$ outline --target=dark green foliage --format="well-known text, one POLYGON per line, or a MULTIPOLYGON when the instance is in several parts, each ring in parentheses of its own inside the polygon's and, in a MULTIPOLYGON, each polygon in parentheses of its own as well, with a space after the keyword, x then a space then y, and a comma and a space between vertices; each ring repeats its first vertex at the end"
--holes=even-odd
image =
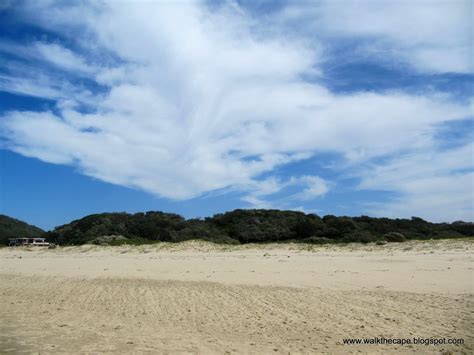
POLYGON ((8 238, 16 238, 37 237, 41 236, 44 232, 43 230, 37 227, 28 224, 24 222, 4 215, 0 215, 0 245, 8 245, 8 238))
POLYGON ((335 240, 338 240, 343 238, 344 236, 344 234, 337 229, 333 227, 329 227, 325 226, 324 229, 316 234, 319 237, 335 240))
POLYGON ((403 234, 395 232, 391 232, 384 235, 383 238, 385 240, 388 242, 402 242, 406 241, 406 237, 403 234))
POLYGON ((441 231, 436 231, 432 237, 434 239, 439 239, 458 238, 462 238, 467 236, 465 235, 464 235, 454 230, 439 230, 441 231))
POLYGON ((344 242, 357 242, 365 244, 373 242, 375 242, 379 239, 374 235, 372 234, 368 231, 362 231, 364 230, 360 231, 354 231, 356 232, 346 234, 342 240, 344 242))
POLYGON ((292 211, 266 210, 261 209, 251 210, 246 210, 238 209, 233 211, 217 215, 205 221, 217 227, 223 234, 227 234, 231 238, 237 240, 241 243, 276 242, 298 238, 297 230, 300 223, 305 223, 310 217, 300 212, 292 211))
MULTIPOLYGON (((352 217, 338 217, 330 215, 321 218, 314 214, 305 214, 301 212, 257 209, 249 210, 239 209, 204 219, 185 219, 177 214, 158 212, 151 212, 131 214, 125 213, 107 213, 91 215, 56 228, 52 231, 42 234, 51 242, 59 244, 77 244, 92 243, 106 239, 96 239, 103 236, 123 236, 123 239, 111 238, 110 244, 137 244, 163 242, 178 242, 195 239, 227 244, 276 242, 289 241, 316 244, 358 242, 362 243, 383 242, 399 242, 411 239, 461 238, 474 235, 474 224, 469 222, 439 223, 431 223, 417 217, 406 219, 373 218, 368 216, 352 217)), ((3 220, 8 222, 0 223, 1 241, 5 244, 8 237, 28 236, 39 235, 43 231, 3 216, 3 220)))
POLYGON ((301 216, 298 220, 295 226, 295 232, 298 238, 306 238, 318 235, 323 232, 325 228, 325 224, 321 218, 313 214, 305 216, 301 216))
POLYGON ((454 230, 455 231, 461 234, 466 235, 473 236, 474 234, 474 224, 472 223, 465 222, 461 221, 456 221, 451 224, 447 225, 448 229, 454 230))
POLYGON ((321 237, 311 237, 300 240, 298 241, 302 243, 315 244, 325 244, 334 243, 335 241, 335 240, 327 238, 321 237))
POLYGON ((353 232, 356 228, 356 226, 353 220, 349 217, 337 217, 332 215, 328 215, 323 217, 323 220, 326 226, 326 227, 335 229, 341 235, 353 232))
POLYGON ((153 241, 174 241, 175 237, 179 230, 183 229, 186 225, 184 218, 178 215, 160 212, 149 212, 145 213, 138 213, 133 215, 125 213, 107 213, 91 215, 62 226, 56 227, 53 231, 46 233, 48 240, 60 244, 82 244, 90 242, 99 236, 110 235, 120 235, 132 239, 143 239, 153 241))

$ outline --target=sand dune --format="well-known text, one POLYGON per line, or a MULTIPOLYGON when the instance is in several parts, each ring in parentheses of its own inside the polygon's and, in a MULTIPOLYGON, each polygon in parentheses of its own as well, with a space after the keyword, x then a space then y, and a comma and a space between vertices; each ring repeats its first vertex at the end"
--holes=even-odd
POLYGON ((201 243, 131 247, 106 247, 84 246, 52 250, 0 249, 0 352, 99 352, 204 353, 272 353, 371 352, 390 351, 436 353, 447 351, 471 353, 473 345, 472 331, 473 325, 472 240, 459 241, 417 242, 379 246, 354 245, 307 248, 300 245, 279 245, 230 247, 201 243), (463 345, 344 345, 343 338, 370 338, 374 337, 397 338, 464 338, 463 345))

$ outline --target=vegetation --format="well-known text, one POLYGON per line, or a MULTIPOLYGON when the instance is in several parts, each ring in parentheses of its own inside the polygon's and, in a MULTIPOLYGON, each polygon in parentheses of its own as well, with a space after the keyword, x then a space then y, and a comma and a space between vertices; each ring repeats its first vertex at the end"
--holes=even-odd
POLYGON ((4 245, 8 244, 8 238, 19 238, 36 237, 41 236, 44 232, 43 230, 37 227, 28 224, 24 222, 4 215, 0 215, 0 245, 4 245))
POLYGON ((155 243, 163 241, 174 242, 197 239, 226 244, 235 244, 277 242, 289 241, 316 244, 357 242, 364 243, 375 242, 379 244, 386 242, 400 242, 413 239, 434 239, 468 237, 474 235, 474 223, 459 221, 451 223, 431 223, 417 217, 406 219, 373 218, 368 216, 354 217, 338 217, 331 215, 320 217, 314 214, 305 214, 301 212, 257 209, 251 210, 239 209, 203 219, 186 219, 176 214, 151 211, 144 213, 129 214, 125 213, 107 213, 90 215, 58 227, 48 232, 14 219, 0 215, 0 243, 7 244, 8 238, 40 236, 46 237, 48 241, 64 245, 76 245, 88 243, 113 245, 155 243))
POLYGON ((91 215, 56 228, 44 234, 49 241, 60 244, 104 243, 103 236, 121 236, 125 238, 111 238, 110 244, 138 244, 160 242, 160 241, 177 242, 194 239, 206 240, 218 243, 234 244, 292 241, 316 244, 358 242, 362 243, 377 242, 400 242, 412 239, 432 239, 466 237, 474 235, 474 224, 469 222, 439 223, 431 223, 417 217, 406 219, 373 218, 368 216, 354 217, 338 217, 331 215, 320 217, 316 215, 293 211, 267 210, 260 209, 252 210, 243 210, 239 209, 203 219, 186 219, 176 214, 157 212, 150 212, 133 214, 123 213, 108 213, 91 215))

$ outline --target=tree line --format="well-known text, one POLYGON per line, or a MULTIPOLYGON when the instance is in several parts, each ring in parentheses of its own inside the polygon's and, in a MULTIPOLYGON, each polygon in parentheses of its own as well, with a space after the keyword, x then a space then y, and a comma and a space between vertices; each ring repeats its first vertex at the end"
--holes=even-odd
POLYGON ((474 223, 459 221, 451 223, 432 223, 417 217, 406 219, 375 218, 366 216, 354 217, 328 215, 321 217, 315 214, 306 214, 302 212, 260 209, 238 209, 233 211, 215 215, 204 219, 185 219, 177 214, 152 211, 144 213, 106 213, 90 215, 42 234, 48 241, 62 245, 76 245, 88 243, 103 243, 103 236, 121 236, 120 238, 108 240, 107 244, 138 244, 158 242, 177 242, 195 239, 205 240, 217 243, 234 244, 278 242, 297 242, 317 244, 358 242, 362 243, 379 242, 400 242, 413 239, 432 239, 468 237, 474 235, 474 223))

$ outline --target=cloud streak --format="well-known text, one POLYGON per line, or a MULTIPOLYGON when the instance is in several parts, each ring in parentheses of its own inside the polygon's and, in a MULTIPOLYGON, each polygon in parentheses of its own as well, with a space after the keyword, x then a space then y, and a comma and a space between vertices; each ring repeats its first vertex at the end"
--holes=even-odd
POLYGON ((400 63, 407 63, 421 73, 472 73, 474 69, 472 58, 473 54, 472 37, 473 30, 472 13, 472 2, 468 0, 436 1, 423 0, 409 1, 383 1, 367 0, 342 2, 327 0, 313 2, 291 3, 283 8, 269 21, 288 25, 290 29, 297 27, 306 36, 311 36, 317 33, 323 38, 331 39, 342 38, 353 41, 358 48, 357 55, 384 61, 388 59, 400 63))

